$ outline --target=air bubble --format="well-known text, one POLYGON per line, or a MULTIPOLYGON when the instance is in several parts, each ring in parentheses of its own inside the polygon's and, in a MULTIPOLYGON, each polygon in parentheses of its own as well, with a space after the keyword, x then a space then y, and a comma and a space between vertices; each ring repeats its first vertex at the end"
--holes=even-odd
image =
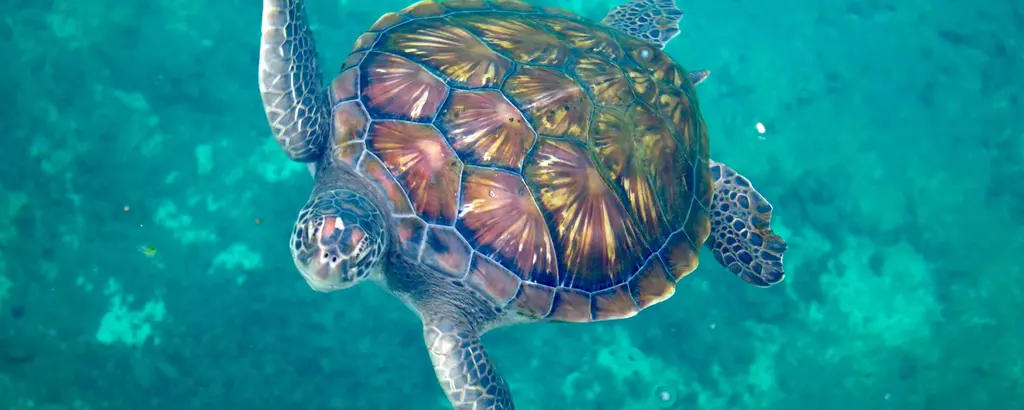
POLYGON ((654 389, 655 401, 662 408, 670 408, 677 402, 677 393, 675 389, 667 385, 659 385, 654 389))
POLYGON ((491 198, 494 198, 496 195, 494 191, 492 190, 490 191, 488 192, 490 193, 488 193, 491 198))

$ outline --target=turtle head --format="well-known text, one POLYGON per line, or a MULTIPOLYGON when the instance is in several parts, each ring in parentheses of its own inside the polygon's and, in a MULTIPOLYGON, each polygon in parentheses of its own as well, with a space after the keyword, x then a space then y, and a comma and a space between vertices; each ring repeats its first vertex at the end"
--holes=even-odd
POLYGON ((384 216, 368 197, 349 189, 317 189, 300 212, 292 233, 291 246, 294 263, 311 288, 318 291, 327 292, 349 288, 376 274, 379 270, 386 248, 384 216))

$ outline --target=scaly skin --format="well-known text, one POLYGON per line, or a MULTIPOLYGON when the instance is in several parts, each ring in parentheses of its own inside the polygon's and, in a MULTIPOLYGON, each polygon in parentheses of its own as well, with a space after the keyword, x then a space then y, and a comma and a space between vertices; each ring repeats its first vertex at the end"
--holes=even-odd
POLYGON ((722 163, 711 161, 710 165, 715 181, 715 191, 712 207, 712 231, 704 245, 711 250, 717 261, 731 272, 747 282, 760 287, 767 287, 784 280, 783 255, 787 248, 787 243, 770 228, 770 221, 773 208, 746 178, 722 163))
POLYGON ((258 83, 267 118, 276 141, 292 160, 302 162, 313 162, 319 160, 324 144, 330 131, 330 109, 327 95, 322 86, 322 76, 318 69, 314 40, 304 12, 304 2, 300 0, 264 0, 261 44, 259 56, 258 83))
POLYGON ((479 336, 449 321, 428 322, 424 329, 425 340, 438 380, 455 410, 508 410, 514 408, 511 395, 507 385, 490 362, 488 355, 481 343, 479 336))

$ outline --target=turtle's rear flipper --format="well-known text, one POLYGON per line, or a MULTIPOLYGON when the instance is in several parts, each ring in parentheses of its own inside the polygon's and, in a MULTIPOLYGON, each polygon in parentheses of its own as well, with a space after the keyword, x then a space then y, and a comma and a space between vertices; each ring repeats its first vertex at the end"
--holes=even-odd
POLYGON ((711 169, 714 180, 715 190, 711 212, 711 233, 706 243, 720 264, 747 282, 760 287, 766 287, 782 281, 784 277, 783 254, 788 247, 783 239, 771 230, 770 223, 772 207, 757 191, 747 179, 722 163, 711 161, 711 169))
POLYGON ((679 23, 683 15, 676 5, 674 0, 629 0, 610 11, 601 21, 604 25, 612 27, 633 37, 645 41, 662 48, 679 33, 679 23))
POLYGON ((330 130, 330 112, 328 99, 316 61, 316 53, 312 36, 304 11, 303 0, 264 0, 258 78, 260 91, 268 120, 275 138, 281 147, 292 160, 303 162, 312 162, 320 158, 323 142, 330 130))

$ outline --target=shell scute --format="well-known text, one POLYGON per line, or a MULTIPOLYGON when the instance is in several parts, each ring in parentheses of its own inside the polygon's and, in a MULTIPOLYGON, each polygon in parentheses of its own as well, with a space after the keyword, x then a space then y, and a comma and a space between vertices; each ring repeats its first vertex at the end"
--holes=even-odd
POLYGON ((359 87, 359 69, 351 68, 340 73, 331 83, 331 100, 333 104, 351 100, 358 98, 359 94, 358 85, 359 87))
POLYGON ((547 319, 565 322, 588 322, 592 320, 592 301, 590 293, 572 288, 561 287, 556 289, 552 305, 552 309, 547 319))
POLYGON ((403 57, 374 51, 369 53, 362 65, 361 80, 363 102, 373 117, 423 122, 431 122, 438 112, 448 93, 448 87, 445 82, 419 64, 403 57))
POLYGON ((679 198, 687 197, 687 193, 677 191, 676 187, 667 187, 657 183, 664 176, 679 175, 685 164, 681 157, 674 158, 678 147, 666 123, 644 104, 635 104, 625 113, 610 109, 598 111, 591 135, 591 146, 605 176, 618 188, 623 203, 635 220, 646 241, 652 244, 660 244, 671 231, 671 214, 664 210, 678 203, 677 198, 659 196, 663 192, 675 193, 679 198))
MULTIPOLYGON (((364 51, 350 54, 342 64, 341 71, 344 71, 357 66, 361 64, 365 58, 367 52, 364 51)), ((360 88, 362 85, 360 83, 360 88)))
POLYGON ((414 260, 417 258, 424 242, 426 235, 427 224, 420 218, 416 216, 405 216, 397 218, 396 223, 396 232, 398 236, 401 252, 407 257, 414 260))
MULTIPOLYGON (((577 14, 565 9, 554 7, 541 7, 541 10, 544 14, 558 17, 565 20, 569 20, 578 21, 583 19, 577 14)), ((540 18, 546 18, 545 16, 540 18)))
POLYGON ((518 314, 528 319, 535 320, 546 318, 552 310, 555 292, 555 288, 549 286, 523 281, 518 291, 510 304, 518 314))
POLYGON ((379 37, 379 33, 375 32, 366 32, 358 37, 353 46, 352 53, 363 51, 367 51, 372 48, 377 41, 379 37))
POLYGON ((367 148, 378 156, 388 170, 396 179, 411 201, 415 213, 429 223, 451 226, 455 220, 463 164, 433 125, 396 121, 377 120, 371 123, 367 136, 367 148))
POLYGON ((484 13, 455 14, 446 18, 453 24, 462 27, 476 34, 487 44, 517 62, 527 64, 555 67, 560 67, 566 63, 571 53, 570 48, 553 35, 527 19, 512 14, 484 13))
POLYGON ((562 285, 588 291, 600 290, 625 282, 642 264, 644 259, 651 251, 627 210, 613 190, 598 171, 587 150, 570 140, 558 140, 542 138, 524 166, 524 175, 529 185, 538 195, 538 204, 548 220, 555 237, 561 274, 560 281, 562 285))
POLYGON ((528 151, 536 141, 537 136, 522 113, 500 92, 495 90, 469 91, 456 90, 452 94, 445 106, 439 119, 438 126, 446 136, 453 147, 468 164, 499 167, 518 171, 528 151))
POLYGON ((447 0, 443 3, 446 8, 456 11, 487 10, 490 9, 484 0, 447 0))
POLYGON ((705 163, 701 164, 697 164, 697 168, 703 174, 697 177, 699 182, 695 197, 702 206, 709 209, 712 202, 714 193, 714 181, 712 172, 710 168, 709 143, 707 136, 705 121, 698 114, 696 120, 696 132, 699 137, 699 145, 696 151, 696 159, 705 163))
POLYGON ((387 30, 407 20, 405 15, 393 12, 388 12, 383 15, 370 27, 369 31, 378 32, 387 30))
POLYGON ((640 100, 649 104, 656 102, 658 91, 658 86, 655 80, 641 67, 628 63, 624 63, 619 66, 629 79, 634 95, 640 100))
POLYGON ((422 0, 401 10, 400 13, 407 15, 414 18, 422 18, 439 16, 444 14, 449 11, 442 4, 435 0, 422 0))
POLYGON ((469 88, 486 88, 495 87, 503 81, 512 67, 512 62, 486 45, 475 35, 463 28, 449 24, 439 18, 412 22, 389 32, 383 49, 415 60, 444 74, 454 86, 469 88))
POLYGON ((697 141, 682 147, 689 149, 688 155, 687 172, 682 175, 682 183, 686 188, 686 193, 683 197, 687 203, 683 222, 672 226, 680 227, 666 241, 660 253, 671 277, 679 280, 696 269, 700 250, 710 233, 710 214, 709 210, 713 194, 713 183, 707 157, 702 154, 702 145, 706 143, 707 137, 703 130, 703 121, 699 121, 696 127, 697 133, 694 137, 697 141))
POLYGON ((634 98, 632 87, 623 71, 611 62, 593 55, 585 55, 577 58, 571 65, 572 72, 586 88, 595 103, 601 106, 612 106, 625 107, 629 105, 634 98))
POLYGON ((474 253, 469 273, 465 281, 468 286, 488 298, 495 306, 503 307, 509 304, 516 295, 522 282, 520 278, 513 273, 496 262, 479 253, 474 253))
MULTIPOLYGON (((690 237, 690 233, 685 229, 681 229, 671 235, 665 244, 660 254, 668 270, 669 275, 677 282, 696 269, 698 260, 699 250, 694 239, 690 237)), ((687 213, 687 220, 696 217, 699 206, 691 206, 687 213)))
POLYGON ((450 227, 431 225, 428 226, 421 258, 422 263, 439 271, 454 279, 462 279, 466 277, 473 252, 469 245, 460 234, 450 227))
POLYGON ((662 87, 657 98, 657 106, 666 119, 672 123, 680 132, 688 134, 682 140, 687 141, 692 140, 691 126, 693 110, 691 99, 680 89, 672 87, 662 87))
POLYGON ((333 135, 334 143, 339 146, 348 142, 362 140, 368 127, 370 119, 359 100, 350 100, 339 105, 333 112, 333 135))
POLYGON ((377 184, 391 204, 393 213, 400 215, 413 214, 413 209, 412 204, 406 193, 405 189, 401 186, 381 160, 375 154, 369 154, 363 156, 359 163, 359 169, 361 173, 377 184))
POLYGON ((463 183, 459 216, 456 227, 478 251, 488 256, 519 275, 521 279, 551 286, 556 286, 559 280, 557 253, 547 223, 540 209, 520 175, 508 171, 470 166, 466 168, 463 183))
POLYGON ((710 205, 712 202, 715 188, 711 173, 710 167, 705 156, 696 156, 697 166, 694 167, 695 191, 693 195, 695 204, 703 212, 698 217, 699 227, 692 232, 694 238, 699 238, 699 244, 703 244, 710 232, 710 205))
POLYGON ((592 103, 577 81, 559 71, 538 67, 525 66, 517 69, 505 83, 503 90, 528 116, 535 131, 539 134, 556 137, 562 137, 585 141, 592 110, 592 103))
POLYGON ((674 278, 669 276, 668 271, 662 259, 656 256, 649 259, 647 262, 628 283, 630 293, 639 308, 642 309, 667 299, 675 293, 675 282, 674 278))
POLYGON ((332 154, 335 159, 352 167, 355 167, 360 157, 365 150, 365 145, 363 141, 351 141, 335 147, 332 154))
POLYGON ((527 13, 531 13, 539 11, 536 7, 526 2, 519 0, 489 0, 490 5, 495 9, 501 11, 509 11, 527 13))
POLYGON ((591 53, 616 62, 620 61, 624 56, 624 51, 617 41, 602 28, 572 18, 543 16, 533 19, 539 24, 557 34, 567 44, 575 50, 581 53, 591 53))
POLYGON ((640 308, 632 295, 628 284, 624 283, 615 287, 601 291, 596 292, 592 294, 592 316, 593 320, 609 320, 629 318, 635 315, 639 312, 640 308))

